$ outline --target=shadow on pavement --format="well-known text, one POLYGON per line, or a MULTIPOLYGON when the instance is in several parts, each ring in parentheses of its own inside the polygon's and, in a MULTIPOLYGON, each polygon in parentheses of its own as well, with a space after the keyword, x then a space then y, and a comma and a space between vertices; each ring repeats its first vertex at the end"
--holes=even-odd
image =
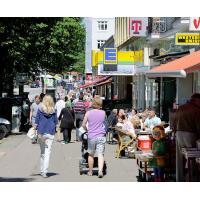
POLYGON ((22 178, 16 177, 12 178, 8 177, 0 177, 0 182, 30 182, 34 180, 33 178, 22 178))
MULTIPOLYGON (((48 174, 47 172, 48 177, 59 175, 58 173, 49 172, 48 174)), ((31 176, 40 176, 42 175, 38 173, 36 174, 31 174, 31 176)))
POLYGON ((48 177, 59 175, 58 173, 53 173, 49 172, 51 173, 47 173, 48 177))

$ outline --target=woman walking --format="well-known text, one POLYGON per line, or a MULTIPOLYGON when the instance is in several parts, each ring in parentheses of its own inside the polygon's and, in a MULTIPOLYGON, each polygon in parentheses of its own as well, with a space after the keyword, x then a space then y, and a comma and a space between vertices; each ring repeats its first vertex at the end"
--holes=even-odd
POLYGON ((38 142, 40 145, 41 152, 40 165, 41 175, 45 178, 49 177, 47 175, 49 164, 50 155, 51 151, 51 148, 56 130, 56 126, 58 119, 57 121, 57 116, 55 110, 54 102, 52 97, 48 95, 44 95, 46 96, 44 97, 41 105, 41 108, 39 108, 37 113, 35 122, 38 134, 38 142))
POLYGON ((99 167, 98 177, 101 178, 103 177, 104 156, 106 138, 105 136, 106 132, 105 130, 104 121, 106 116, 105 111, 101 110, 102 106, 102 101, 100 97, 95 97, 93 100, 92 104, 93 110, 87 111, 84 118, 82 126, 87 130, 86 125, 88 122, 88 151, 89 155, 88 159, 89 169, 88 175, 90 176, 94 175, 93 174, 94 154, 97 153, 98 157, 98 169, 99 167))
POLYGON ((60 129, 61 127, 61 132, 63 132, 63 140, 64 140, 62 144, 66 144, 70 142, 71 140, 71 132, 74 127, 74 122, 75 118, 74 113, 72 110, 69 109, 71 108, 70 105, 66 104, 66 107, 62 109, 62 110, 58 119, 59 119, 59 122, 61 119, 60 129))

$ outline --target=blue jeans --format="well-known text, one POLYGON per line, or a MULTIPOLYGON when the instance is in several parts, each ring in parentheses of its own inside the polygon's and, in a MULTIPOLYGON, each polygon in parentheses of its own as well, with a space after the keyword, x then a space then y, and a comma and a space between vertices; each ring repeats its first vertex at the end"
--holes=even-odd
POLYGON ((164 169, 162 168, 154 168, 155 179, 156 178, 160 178, 162 181, 164 174, 164 169))

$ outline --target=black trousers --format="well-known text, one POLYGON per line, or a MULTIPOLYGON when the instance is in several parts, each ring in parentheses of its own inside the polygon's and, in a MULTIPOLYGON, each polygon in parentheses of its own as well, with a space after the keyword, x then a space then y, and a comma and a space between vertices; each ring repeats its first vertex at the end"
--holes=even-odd
POLYGON ((71 140, 71 133, 72 129, 63 129, 63 138, 65 142, 70 142, 71 140))

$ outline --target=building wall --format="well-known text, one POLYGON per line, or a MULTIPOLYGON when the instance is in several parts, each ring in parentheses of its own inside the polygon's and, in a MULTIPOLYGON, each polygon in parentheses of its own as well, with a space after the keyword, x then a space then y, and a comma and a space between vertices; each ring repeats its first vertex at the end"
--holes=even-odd
POLYGON ((86 50, 85 55, 86 53, 85 60, 85 73, 92 73, 91 56, 92 56, 91 54, 92 50, 98 50, 97 45, 97 40, 105 40, 105 41, 111 36, 114 34, 115 26, 115 19, 113 18, 85 18, 86 34, 86 50), (108 23, 108 29, 103 31, 99 31, 98 28, 98 21, 107 21, 108 23))
POLYGON ((124 43, 125 41, 129 39, 128 27, 129 17, 116 17, 115 20, 115 37, 114 35, 115 41, 115 47, 117 47, 124 43))
POLYGON ((188 100, 189 100, 193 92, 193 72, 192 74, 188 74, 186 78, 177 78, 177 95, 178 103, 179 105, 183 104, 188 100))

